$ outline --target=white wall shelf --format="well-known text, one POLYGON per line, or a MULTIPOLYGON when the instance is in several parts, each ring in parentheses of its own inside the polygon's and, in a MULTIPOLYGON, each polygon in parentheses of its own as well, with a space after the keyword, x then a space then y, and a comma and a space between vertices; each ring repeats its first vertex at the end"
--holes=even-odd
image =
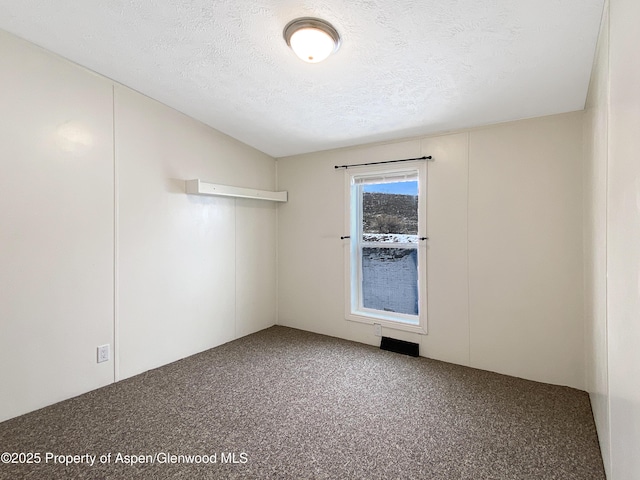
POLYGON ((279 202, 287 202, 288 196, 288 191, 276 192, 230 186, 216 184, 204 182, 198 179, 185 181, 186 193, 190 194, 205 195, 211 195, 255 199, 279 202))

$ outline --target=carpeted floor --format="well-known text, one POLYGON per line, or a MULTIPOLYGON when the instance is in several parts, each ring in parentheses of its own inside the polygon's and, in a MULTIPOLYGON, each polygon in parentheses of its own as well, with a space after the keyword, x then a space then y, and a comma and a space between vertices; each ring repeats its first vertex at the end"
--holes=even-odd
MULTIPOLYGON (((274 327, 169 365, 0 424, 0 451, 40 453, 40 464, 0 464, 0 479, 122 478, 177 479, 215 478, 286 479, 524 479, 601 480, 605 478, 589 401, 586 392, 524 380, 422 358, 408 357, 364 345, 282 327, 274 327), (52 455, 95 455, 95 465, 54 463, 66 460, 52 455)), ((71 461, 91 462, 91 457, 78 457, 71 461)))

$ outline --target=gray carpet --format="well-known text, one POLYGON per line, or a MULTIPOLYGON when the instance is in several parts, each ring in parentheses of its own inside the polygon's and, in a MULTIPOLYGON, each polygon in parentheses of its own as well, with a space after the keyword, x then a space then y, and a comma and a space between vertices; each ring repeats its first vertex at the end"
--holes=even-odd
POLYGON ((524 380, 422 358, 412 358, 364 345, 283 327, 274 327, 163 367, 0 424, 0 451, 41 453, 41 464, 0 464, 0 479, 122 478, 179 479, 213 478, 290 479, 563 479, 605 479, 588 395, 581 391, 524 380), (54 464, 55 457, 44 458, 47 452, 58 455, 97 455, 94 466, 54 464), (157 463, 127 465, 125 455, 147 455, 157 463), (191 464, 188 455, 207 455, 210 463, 191 464))

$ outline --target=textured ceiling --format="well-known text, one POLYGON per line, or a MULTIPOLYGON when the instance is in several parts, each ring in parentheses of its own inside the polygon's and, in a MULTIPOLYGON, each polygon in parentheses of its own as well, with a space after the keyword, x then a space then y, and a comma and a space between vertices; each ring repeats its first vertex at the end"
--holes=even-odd
POLYGON ((584 105, 604 0, 144 0, 0 0, 0 27, 156 99, 258 149, 275 157, 364 143, 425 134, 582 109, 584 105), (321 64, 306 64, 294 56, 282 38, 282 29, 290 20, 303 16, 317 16, 332 23, 344 38, 340 51, 321 64))

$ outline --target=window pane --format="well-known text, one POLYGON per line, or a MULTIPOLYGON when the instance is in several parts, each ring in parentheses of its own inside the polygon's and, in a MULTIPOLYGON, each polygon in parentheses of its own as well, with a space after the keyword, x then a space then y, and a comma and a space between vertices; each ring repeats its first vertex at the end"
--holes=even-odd
POLYGON ((418 181, 399 181, 365 185, 363 187, 363 220, 363 241, 393 243, 417 243, 418 225, 418 181))
POLYGON ((418 315, 418 283, 417 250, 412 248, 377 248, 363 247, 362 252, 362 286, 363 306, 367 308, 411 315, 418 315))

